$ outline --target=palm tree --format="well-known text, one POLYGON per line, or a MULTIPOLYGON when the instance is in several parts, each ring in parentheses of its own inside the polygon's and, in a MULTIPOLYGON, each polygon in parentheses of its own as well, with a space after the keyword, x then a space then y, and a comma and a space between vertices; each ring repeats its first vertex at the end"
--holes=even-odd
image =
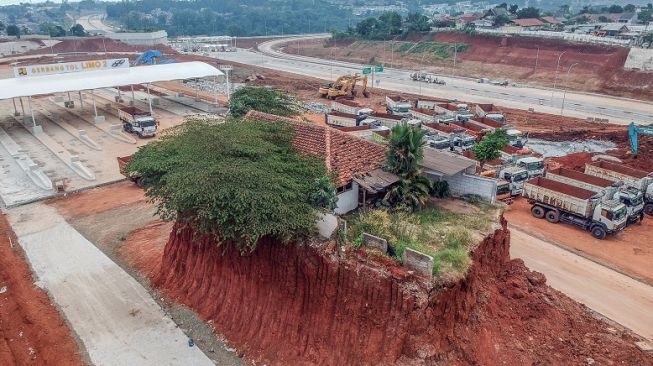
POLYGON ((400 177, 400 181, 391 188, 387 193, 384 199, 385 202, 393 207, 412 210, 416 210, 423 206, 426 202, 430 193, 433 189, 433 182, 422 175, 420 164, 423 158, 423 149, 426 142, 425 136, 426 131, 408 126, 407 123, 401 123, 392 128, 388 143, 389 149, 386 155, 388 168, 400 177))

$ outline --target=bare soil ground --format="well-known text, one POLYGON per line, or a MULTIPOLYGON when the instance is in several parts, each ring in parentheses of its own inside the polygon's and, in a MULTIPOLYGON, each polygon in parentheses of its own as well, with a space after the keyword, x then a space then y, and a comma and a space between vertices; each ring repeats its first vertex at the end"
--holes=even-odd
POLYGON ((507 220, 530 234, 559 244, 564 247, 580 253, 599 262, 643 281, 653 286, 653 267, 649 264, 653 263, 653 242, 650 237, 653 232, 653 221, 652 217, 646 217, 642 223, 629 226, 621 234, 614 236, 610 236, 603 240, 594 239, 588 232, 574 226, 562 224, 551 224, 545 220, 537 219, 530 214, 530 206, 525 199, 517 199, 505 214, 507 220))
MULTIPOLYGON (((620 331, 610 333, 606 330, 608 326, 595 319, 588 310, 560 293, 542 285, 543 280, 527 271, 519 262, 512 261, 503 275, 502 283, 485 282, 483 292, 488 299, 474 314, 474 327, 461 327, 456 332, 456 336, 488 343, 477 347, 498 347, 507 351, 500 361, 546 360, 546 364, 563 364, 571 360, 585 360, 588 356, 608 364, 622 360, 639 364, 653 364, 653 361, 641 354, 632 346, 634 339, 629 335, 620 331), (594 350, 609 350, 599 356, 594 350)), ((81 232, 147 287, 151 278, 159 271, 164 248, 172 228, 172 224, 162 222, 154 216, 153 207, 145 200, 141 190, 126 182, 73 195, 50 202, 81 232)), ((217 349, 224 350, 224 346, 213 333, 212 325, 200 320, 194 312, 177 304, 166 296, 155 292, 157 299, 172 316, 204 350, 217 349)), ((507 214, 513 216, 513 222, 528 222, 528 217, 517 216, 521 210, 513 209, 507 214)), ((640 246, 644 252, 639 255, 637 263, 642 264, 652 250, 640 246)), ((233 364, 244 354, 236 352, 227 364, 233 364)), ((611 248, 619 249, 624 243, 612 243, 611 248)), ((579 231, 576 237, 589 235, 579 231)), ((631 248, 621 250, 626 254, 631 248)), ((603 247, 604 252, 613 251, 603 247)), ((209 352, 210 358, 216 354, 209 352)))
POLYGON ((4 214, 0 214, 0 287, 3 291, 0 295, 0 365, 7 366, 40 365, 54 365, 69 366, 86 364, 84 352, 79 346, 62 316, 52 303, 47 293, 35 285, 32 273, 15 236, 6 219, 4 214))
POLYGON ((286 52, 352 62, 367 63, 377 62, 396 67, 428 70, 433 72, 478 77, 505 79, 519 82, 553 86, 559 54, 565 52, 561 60, 557 81, 567 83, 571 89, 604 93, 643 99, 650 99, 653 95, 653 73, 627 70, 622 68, 629 51, 625 47, 566 42, 546 39, 514 36, 510 37, 502 37, 486 35, 469 35, 461 33, 438 33, 409 39, 386 42, 358 41, 331 41, 327 43, 312 41, 298 44, 294 42, 288 44, 284 47, 286 52), (468 48, 457 53, 455 69, 453 51, 428 53, 419 51, 418 42, 434 42, 440 44, 458 45, 463 44, 468 48), (568 79, 562 74, 574 63, 578 63, 568 79))

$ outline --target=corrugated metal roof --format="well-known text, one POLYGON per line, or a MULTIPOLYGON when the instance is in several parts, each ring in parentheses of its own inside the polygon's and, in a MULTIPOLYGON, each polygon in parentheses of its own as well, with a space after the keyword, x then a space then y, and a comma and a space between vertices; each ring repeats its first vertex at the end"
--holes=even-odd
POLYGON ((431 148, 424 148, 424 158, 421 164, 423 168, 441 173, 445 175, 455 175, 471 167, 475 167, 476 163, 475 161, 462 156, 441 151, 431 148))
POLYGON ((352 180, 356 181, 362 187, 367 191, 373 193, 377 193, 383 191, 393 184, 399 181, 399 177, 392 173, 384 171, 381 169, 376 169, 364 174, 358 175, 352 180))

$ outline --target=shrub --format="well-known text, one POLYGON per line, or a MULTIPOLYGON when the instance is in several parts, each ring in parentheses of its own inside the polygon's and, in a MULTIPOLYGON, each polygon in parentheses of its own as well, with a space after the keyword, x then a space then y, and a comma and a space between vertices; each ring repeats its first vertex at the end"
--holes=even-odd
POLYGON ((205 120, 192 120, 169 131, 158 141, 152 142, 140 148, 127 166, 127 172, 137 172, 145 178, 145 194, 157 205, 158 213, 163 219, 172 220, 191 225, 200 232, 218 236, 221 242, 233 243, 242 252, 253 251, 259 238, 269 236, 285 239, 310 233, 317 218, 317 211, 311 199, 316 190, 314 182, 327 174, 324 162, 300 156, 291 146, 292 131, 290 126, 279 123, 269 123, 235 120, 224 123, 218 123, 205 120))

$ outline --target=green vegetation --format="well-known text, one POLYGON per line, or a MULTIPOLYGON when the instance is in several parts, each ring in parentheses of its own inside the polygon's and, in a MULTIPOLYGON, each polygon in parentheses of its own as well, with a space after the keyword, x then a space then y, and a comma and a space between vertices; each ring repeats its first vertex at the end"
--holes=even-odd
POLYGON ((326 32, 332 29, 343 29, 349 24, 354 24, 362 18, 351 15, 351 10, 333 2, 307 0, 277 1, 243 0, 199 0, 189 1, 167 0, 141 0, 107 3, 106 10, 108 17, 123 24, 128 30, 166 30, 170 36, 191 35, 220 35, 243 36, 288 34, 326 32))
POLYGON ((388 150, 386 154, 387 161, 387 165, 390 171, 396 174, 400 177, 400 181, 391 187, 384 198, 384 202, 394 208, 405 210, 416 210, 421 208, 426 202, 433 189, 433 185, 432 181, 422 175, 420 164, 423 158, 423 148, 426 142, 425 136, 427 131, 408 126, 407 123, 403 122, 393 127, 388 140, 388 150))
POLYGON ((340 39, 357 38, 369 40, 385 40, 413 34, 427 33, 432 29, 427 16, 417 13, 410 13, 404 18, 397 12, 392 11, 384 13, 377 18, 369 17, 361 21, 354 27, 349 27, 344 32, 333 30, 332 35, 335 40, 340 39))
POLYGON ((200 232, 215 235, 221 243, 230 243, 242 252, 248 252, 255 249, 258 239, 269 236, 284 240, 312 233, 318 213, 316 205, 327 206, 331 204, 329 198, 324 199, 319 191, 333 192, 333 187, 325 188, 326 183, 322 178, 328 174, 323 162, 298 155, 291 145, 292 133, 291 127, 285 124, 235 120, 222 123, 205 120, 191 120, 165 133, 159 141, 153 141, 139 149, 127 167, 127 172, 137 172, 143 176, 146 196, 157 205, 159 215, 166 220, 175 220, 179 223, 191 225, 200 232))
POLYGON ((507 134, 504 129, 498 129, 484 136, 483 140, 472 147, 475 156, 481 164, 481 168, 486 163, 500 157, 500 149, 506 146, 509 142, 507 134))
POLYGON ((262 112, 269 113, 281 116, 295 116, 301 113, 301 108, 293 97, 281 91, 269 88, 261 87, 246 86, 233 93, 229 102, 230 114, 235 117, 241 117, 251 110, 256 110, 262 112))
POLYGON ((490 227, 491 221, 490 215, 484 212, 480 214, 458 214, 438 208, 430 207, 417 212, 409 213, 396 211, 390 212, 380 209, 369 210, 349 215, 346 219, 349 227, 348 238, 354 246, 360 246, 362 242, 362 236, 364 232, 386 239, 391 249, 391 255, 398 261, 403 260, 404 250, 410 248, 434 257, 434 275, 442 276, 447 275, 461 276, 465 273, 470 263, 469 250, 474 243, 470 232, 477 230, 485 231, 490 227))
POLYGON ((420 42, 416 44, 407 44, 411 46, 403 51, 399 51, 405 53, 420 54, 427 53, 432 54, 437 57, 441 59, 446 59, 453 55, 455 51, 459 53, 465 51, 470 45, 465 44, 437 43, 439 42, 420 42))

